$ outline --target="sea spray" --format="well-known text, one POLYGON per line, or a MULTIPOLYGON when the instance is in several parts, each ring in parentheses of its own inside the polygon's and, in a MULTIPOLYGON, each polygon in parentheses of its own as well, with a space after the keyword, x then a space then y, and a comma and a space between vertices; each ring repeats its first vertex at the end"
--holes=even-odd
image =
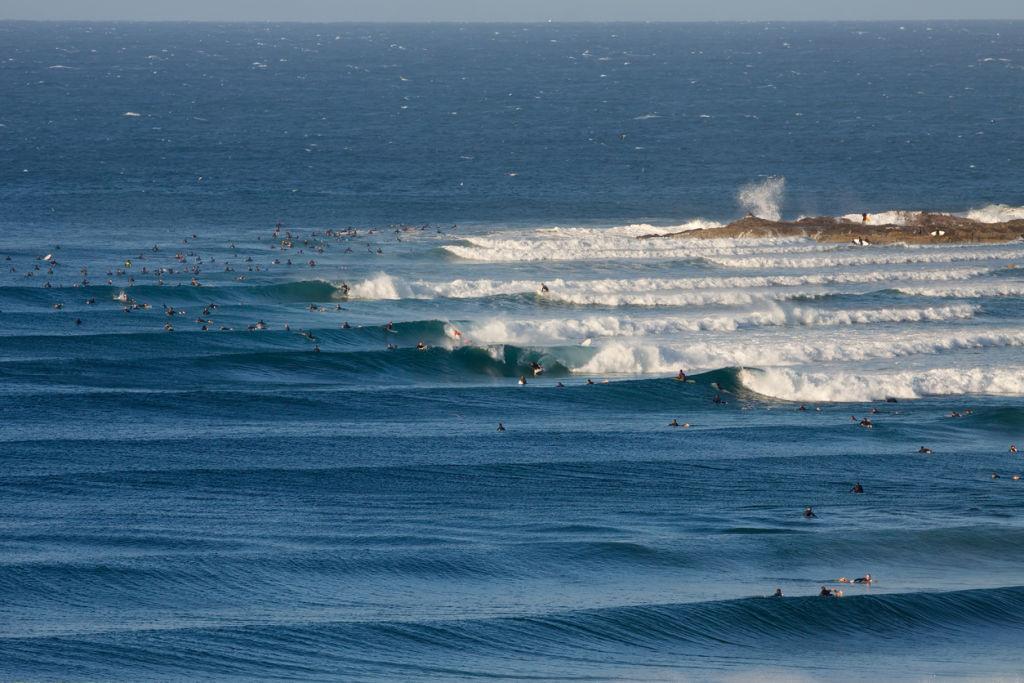
POLYGON ((786 182, 784 177, 772 176, 759 182, 751 183, 742 187, 737 194, 737 199, 742 208, 755 216, 769 220, 776 221, 781 220, 781 208, 786 182))

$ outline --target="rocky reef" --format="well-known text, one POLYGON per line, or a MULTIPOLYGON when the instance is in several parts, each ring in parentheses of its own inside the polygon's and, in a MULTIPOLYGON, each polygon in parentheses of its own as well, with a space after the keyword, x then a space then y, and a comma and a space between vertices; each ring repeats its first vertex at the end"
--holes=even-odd
POLYGON ((826 217, 810 217, 792 221, 773 221, 750 215, 721 227, 662 234, 643 235, 638 239, 673 238, 698 239, 743 238, 803 237, 829 243, 850 243, 862 245, 903 243, 912 244, 941 244, 1004 243, 1024 238, 1024 219, 997 223, 986 223, 950 214, 923 212, 905 214, 902 224, 875 224, 870 221, 852 221, 844 218, 826 217))

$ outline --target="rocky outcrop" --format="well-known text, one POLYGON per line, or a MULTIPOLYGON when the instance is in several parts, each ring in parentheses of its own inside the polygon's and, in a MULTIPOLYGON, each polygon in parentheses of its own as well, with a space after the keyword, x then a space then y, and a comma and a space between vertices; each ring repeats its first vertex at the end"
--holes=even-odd
POLYGON ((656 235, 644 235, 639 239, 670 238, 697 239, 741 238, 806 237, 820 242, 866 244, 891 244, 895 243, 926 244, 1003 243, 1024 238, 1024 219, 998 223, 986 223, 948 214, 921 212, 906 214, 905 225, 877 225, 870 222, 858 222, 832 217, 812 217, 790 222, 768 220, 752 216, 748 216, 721 227, 656 235))

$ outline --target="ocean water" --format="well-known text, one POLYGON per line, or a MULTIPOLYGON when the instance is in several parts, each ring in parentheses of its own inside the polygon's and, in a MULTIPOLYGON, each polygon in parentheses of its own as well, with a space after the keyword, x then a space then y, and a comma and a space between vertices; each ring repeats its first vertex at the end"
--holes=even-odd
POLYGON ((1020 680, 1024 614, 1024 459, 1009 448, 1024 443, 1024 244, 865 247, 794 240, 637 239, 725 223, 749 211, 765 216, 874 214, 877 222, 917 210, 949 211, 989 222, 1024 216, 1024 23, 601 25, 229 25, 0 23, 0 680, 280 679, 331 680, 919 680, 925 678, 1020 680), (844 590, 841 600, 817 597, 821 586, 844 590), (871 573, 872 585, 837 582, 871 573))

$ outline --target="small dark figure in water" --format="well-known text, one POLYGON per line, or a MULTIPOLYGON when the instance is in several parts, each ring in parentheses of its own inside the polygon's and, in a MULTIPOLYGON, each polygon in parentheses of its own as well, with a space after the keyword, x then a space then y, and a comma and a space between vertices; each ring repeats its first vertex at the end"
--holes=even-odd
POLYGON ((803 516, 806 518, 817 518, 817 516, 814 512, 812 506, 806 506, 803 512, 803 516))
POLYGON ((867 418, 863 418, 859 423, 860 426, 864 428, 869 428, 867 429, 873 428, 873 422, 867 418))
POLYGON ((832 597, 833 595, 832 591, 826 587, 822 586, 818 596, 823 597, 832 597))
POLYGON ((933 453, 932 449, 928 448, 929 447, 922 446, 921 448, 920 446, 918 453, 923 454, 931 454, 933 453))
POLYGON ((668 425, 668 426, 673 427, 678 427, 680 426, 677 420, 677 419, 674 418, 668 425))
POLYGON ((774 594, 773 592, 772 597, 783 597, 783 593, 781 588, 776 588, 774 594))
POLYGON ((499 422, 497 429, 498 432, 505 432, 506 430, 502 422, 499 422))
POLYGON ((856 482, 850 491, 856 494, 863 494, 864 490, 861 484, 862 483, 857 482, 857 484, 856 482))

